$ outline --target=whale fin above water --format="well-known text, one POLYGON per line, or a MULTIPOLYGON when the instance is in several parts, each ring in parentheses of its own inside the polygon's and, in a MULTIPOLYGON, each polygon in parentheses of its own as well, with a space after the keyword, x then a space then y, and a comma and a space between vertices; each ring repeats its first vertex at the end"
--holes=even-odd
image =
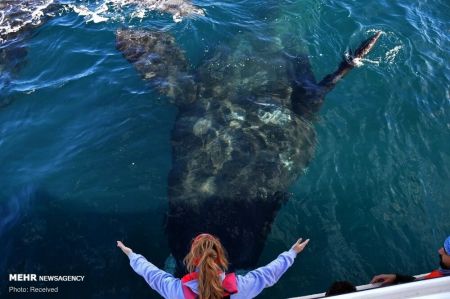
POLYGON ((366 56, 372 49, 380 37, 381 35, 381 30, 373 36, 362 42, 358 48, 351 55, 349 59, 343 59, 337 70, 331 74, 325 76, 319 84, 327 93, 332 90, 340 79, 341 79, 352 69, 357 66, 358 62, 366 56))
POLYGON ((382 34, 380 30, 377 33, 361 43, 359 47, 354 52, 350 52, 350 57, 348 58, 344 57, 337 70, 334 72, 325 76, 318 84, 311 80, 296 81, 292 97, 293 110, 297 112, 296 113, 307 117, 315 114, 323 104, 325 95, 333 89, 339 81, 363 59, 372 49, 382 34))
POLYGON ((189 74, 186 59, 180 48, 175 44, 175 40, 173 36, 165 32, 159 32, 143 30, 119 29, 116 33, 116 47, 130 63, 132 63, 143 78, 153 86, 162 94, 166 95, 177 105, 181 105, 193 102, 196 94, 195 89, 195 82, 192 75, 189 74))

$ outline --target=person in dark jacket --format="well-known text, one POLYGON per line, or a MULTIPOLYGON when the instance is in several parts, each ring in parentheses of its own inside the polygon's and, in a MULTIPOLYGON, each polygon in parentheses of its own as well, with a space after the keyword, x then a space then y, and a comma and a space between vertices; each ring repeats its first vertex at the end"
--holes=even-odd
POLYGON ((325 295, 325 297, 327 297, 344 294, 356 292, 357 290, 355 286, 351 283, 347 281, 334 281, 327 291, 325 295))
MULTIPOLYGON (((443 245, 438 251, 440 258, 440 267, 432 272, 419 280, 426 279, 437 278, 439 277, 450 276, 450 236, 445 240, 443 245)), ((382 283, 382 285, 410 282, 417 280, 414 276, 398 274, 383 274, 372 277, 371 283, 382 283)))

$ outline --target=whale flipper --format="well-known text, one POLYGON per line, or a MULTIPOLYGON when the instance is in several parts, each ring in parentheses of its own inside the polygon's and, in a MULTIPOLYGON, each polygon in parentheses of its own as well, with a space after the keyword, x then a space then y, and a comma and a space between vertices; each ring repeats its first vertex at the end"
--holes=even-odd
POLYGON ((175 44, 175 40, 173 36, 165 32, 158 32, 143 30, 119 29, 116 33, 116 47, 129 62, 133 64, 144 80, 150 83, 161 93, 169 97, 177 105, 181 105, 190 103, 194 101, 196 93, 195 88, 195 83, 192 76, 188 72, 187 61, 181 49, 175 44))
POLYGON ((362 42, 353 55, 352 54, 349 60, 344 58, 336 71, 324 77, 319 84, 321 88, 328 92, 332 90, 340 79, 341 79, 352 69, 357 65, 358 61, 365 57, 369 53, 376 43, 381 35, 380 31, 373 36, 362 42))
POLYGON ((292 100, 293 109, 296 113, 307 117, 315 114, 323 104, 325 95, 332 90, 341 79, 352 69, 357 65, 358 61, 365 57, 371 50, 381 36, 381 32, 380 31, 360 44, 360 45, 351 57, 348 59, 344 57, 337 70, 332 73, 327 75, 317 84, 313 81, 307 78, 304 80, 297 80, 293 89, 292 100))

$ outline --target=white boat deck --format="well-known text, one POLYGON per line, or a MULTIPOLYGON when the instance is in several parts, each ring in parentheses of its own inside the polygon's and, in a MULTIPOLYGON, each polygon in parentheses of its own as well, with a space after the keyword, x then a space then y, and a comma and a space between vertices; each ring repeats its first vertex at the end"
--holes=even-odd
MULTIPOLYGON (((357 292, 335 296, 326 298, 351 299, 359 298, 370 299, 379 299, 383 298, 390 299, 404 299, 408 298, 423 299, 450 299, 450 277, 442 277, 438 278, 425 280, 420 280, 413 282, 384 287, 380 287, 380 284, 371 284, 359 286, 357 288, 357 292)), ((321 293, 317 294, 290 298, 291 299, 310 299, 325 298, 325 293, 321 293)), ((421 277, 427 274, 422 274, 415 277, 421 277)))

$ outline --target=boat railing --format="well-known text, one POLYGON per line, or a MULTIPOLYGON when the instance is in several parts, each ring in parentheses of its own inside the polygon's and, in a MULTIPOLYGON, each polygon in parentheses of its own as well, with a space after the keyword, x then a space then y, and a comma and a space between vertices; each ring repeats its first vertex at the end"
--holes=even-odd
MULTIPOLYGON (((369 299, 379 299, 383 298, 396 299, 414 298, 427 299, 439 299, 450 298, 450 277, 445 277, 423 280, 419 280, 428 274, 422 274, 414 276, 419 279, 413 282, 382 287, 380 283, 356 286, 357 292, 335 296, 331 298, 348 299, 360 298, 369 299)), ((316 299, 325 297, 325 292, 316 294, 298 297, 293 297, 288 299, 316 299)))

